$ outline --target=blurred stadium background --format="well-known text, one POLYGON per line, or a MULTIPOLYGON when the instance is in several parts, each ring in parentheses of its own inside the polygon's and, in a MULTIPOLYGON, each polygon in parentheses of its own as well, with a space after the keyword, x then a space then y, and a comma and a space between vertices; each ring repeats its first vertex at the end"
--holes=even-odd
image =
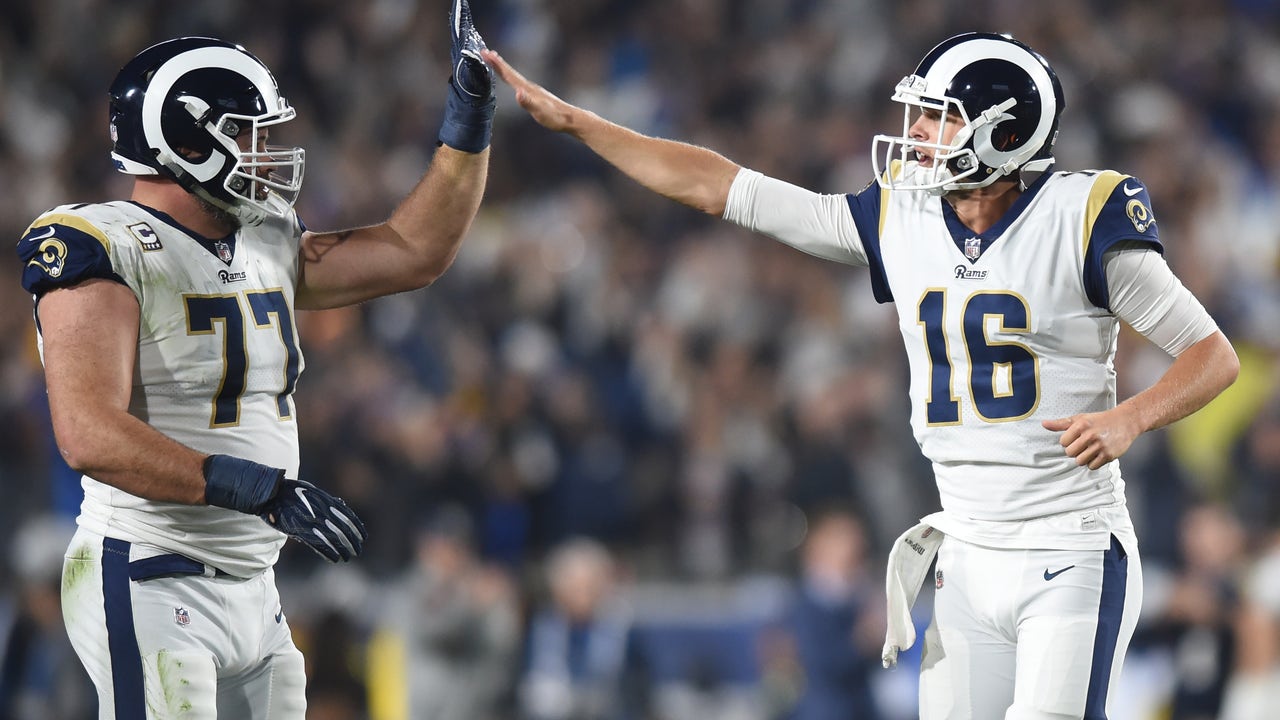
MULTIPOLYGON (((487 199, 456 264, 433 288, 344 310, 299 316, 307 367, 298 389, 305 477, 347 497, 372 528, 365 559, 331 568, 290 543, 277 570, 290 622, 309 661, 312 719, 460 718, 742 720, 915 717, 915 669, 879 670, 881 571, 888 543, 938 499, 908 430, 904 362, 890 309, 874 304, 865 271, 821 262, 648 194, 570 141, 533 127, 502 88, 487 199)), ((1008 31, 1043 52, 1060 72, 1068 98, 1058 155, 1062 168, 1114 167, 1148 184, 1170 262, 1235 342, 1245 365, 1238 385, 1196 417, 1143 438, 1122 461, 1147 567, 1146 606, 1114 717, 1261 720, 1280 708, 1280 398, 1275 390, 1280 317, 1280 3, 1275 0, 1077 0, 1049 3, 985 0, 474 0, 477 24, 490 45, 551 90, 638 130, 705 144, 748 166, 823 192, 854 192, 871 179, 870 136, 901 121, 890 90, 935 42, 965 29, 1008 31)), ((309 153, 300 216, 320 230, 381 219, 416 180, 432 152, 447 76, 446 0, 213 2, 5 0, 0 44, 0 234, 14 240, 38 213, 56 204, 127 197, 129 183, 109 166, 104 91, 118 68, 140 48, 174 35, 211 34, 241 43, 272 67, 299 116, 285 131, 309 153)), ((80 488, 54 453, 29 307, 13 253, 2 253, 0 293, 0 720, 92 718, 95 701, 63 636, 56 604, 59 564, 80 488)), ((1159 352, 1126 335, 1118 362, 1122 397, 1147 386, 1167 364, 1159 352)))

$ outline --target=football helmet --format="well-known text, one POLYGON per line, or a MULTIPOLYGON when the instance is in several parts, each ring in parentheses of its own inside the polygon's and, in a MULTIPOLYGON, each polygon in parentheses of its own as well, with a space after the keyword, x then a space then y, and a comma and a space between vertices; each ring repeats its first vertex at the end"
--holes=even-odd
POLYGON ((965 33, 943 41, 924 57, 915 71, 898 84, 891 99, 905 105, 902 135, 877 135, 873 142, 873 164, 879 184, 890 189, 928 190, 940 194, 954 190, 978 189, 1019 171, 1043 171, 1053 163, 1052 151, 1065 101, 1059 79, 1044 58, 1028 46, 1007 35, 988 33, 965 33), (941 113, 937 142, 922 142, 909 137, 914 113, 928 110, 941 113), (934 158, 930 167, 920 165, 914 152, 920 147, 929 150, 934 158), (959 129, 949 143, 941 143, 949 123, 959 123, 959 129), (893 160, 901 161, 901 168, 893 169, 893 160))
POLYGON ((264 145, 265 128, 292 120, 296 112, 278 92, 276 81, 264 64, 241 46, 207 37, 184 37, 159 43, 142 51, 119 71, 109 90, 110 133, 114 146, 111 155, 118 171, 135 175, 162 175, 249 225, 258 224, 267 216, 283 216, 292 208, 301 186, 304 162, 303 149, 264 145))

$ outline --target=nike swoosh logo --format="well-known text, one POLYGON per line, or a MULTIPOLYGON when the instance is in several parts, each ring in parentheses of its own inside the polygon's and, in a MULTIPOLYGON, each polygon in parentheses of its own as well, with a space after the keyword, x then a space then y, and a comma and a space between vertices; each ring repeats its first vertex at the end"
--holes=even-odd
POLYGON ((1130 186, 1124 185, 1122 189, 1125 195, 1129 197, 1132 197, 1139 193, 1142 189, 1141 186, 1131 188, 1130 186))
POLYGON ((42 234, 32 235, 27 238, 27 241, 36 241, 46 239, 52 237, 55 233, 55 228, 51 226, 45 228, 45 230, 42 234))
POLYGON ((275 616, 275 620, 278 624, 282 622, 283 616, 283 610, 279 610, 275 616))
POLYGON ((1043 576, 1045 581, 1051 581, 1059 575, 1075 567, 1074 565, 1071 565, 1051 573, 1046 567, 1046 569, 1043 576))

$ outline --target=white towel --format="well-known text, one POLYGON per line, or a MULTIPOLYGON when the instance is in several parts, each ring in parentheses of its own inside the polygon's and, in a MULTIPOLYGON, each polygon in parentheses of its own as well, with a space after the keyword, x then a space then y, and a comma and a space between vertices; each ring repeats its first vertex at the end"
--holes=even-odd
POLYGON ((882 666, 887 669, 895 666, 900 651, 910 648, 915 642, 916 634, 911 615, 911 609, 918 595, 925 577, 944 536, 942 532, 923 522, 906 531, 898 538, 890 552, 886 574, 887 618, 886 640, 882 652, 882 666))

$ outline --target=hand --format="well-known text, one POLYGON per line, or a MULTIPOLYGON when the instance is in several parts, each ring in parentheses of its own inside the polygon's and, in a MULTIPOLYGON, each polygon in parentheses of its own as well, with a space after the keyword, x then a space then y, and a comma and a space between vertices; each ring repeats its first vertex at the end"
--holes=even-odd
POLYGON ((564 101, 537 84, 527 79, 512 67, 495 51, 487 49, 481 50, 481 56, 501 79, 514 89, 517 102, 536 122, 553 131, 564 132, 570 128, 576 107, 564 101))
POLYGON ((259 514, 271 526, 306 545, 331 562, 350 560, 360 554, 367 532, 362 522, 343 500, 305 481, 284 479, 277 494, 259 514))
POLYGON ((451 83, 461 92, 480 103, 486 102, 493 97, 493 80, 491 71, 480 55, 486 48, 484 41, 474 26, 468 0, 453 0, 449 15, 449 21, 451 33, 451 53, 452 68, 451 83))
POLYGON ((1126 406, 1122 405, 1107 411, 1075 415, 1065 418, 1042 421, 1042 426, 1047 430, 1063 432, 1060 442, 1069 457, 1075 458, 1078 465, 1086 465, 1091 469, 1097 470, 1107 463, 1121 456, 1143 430, 1126 406))

